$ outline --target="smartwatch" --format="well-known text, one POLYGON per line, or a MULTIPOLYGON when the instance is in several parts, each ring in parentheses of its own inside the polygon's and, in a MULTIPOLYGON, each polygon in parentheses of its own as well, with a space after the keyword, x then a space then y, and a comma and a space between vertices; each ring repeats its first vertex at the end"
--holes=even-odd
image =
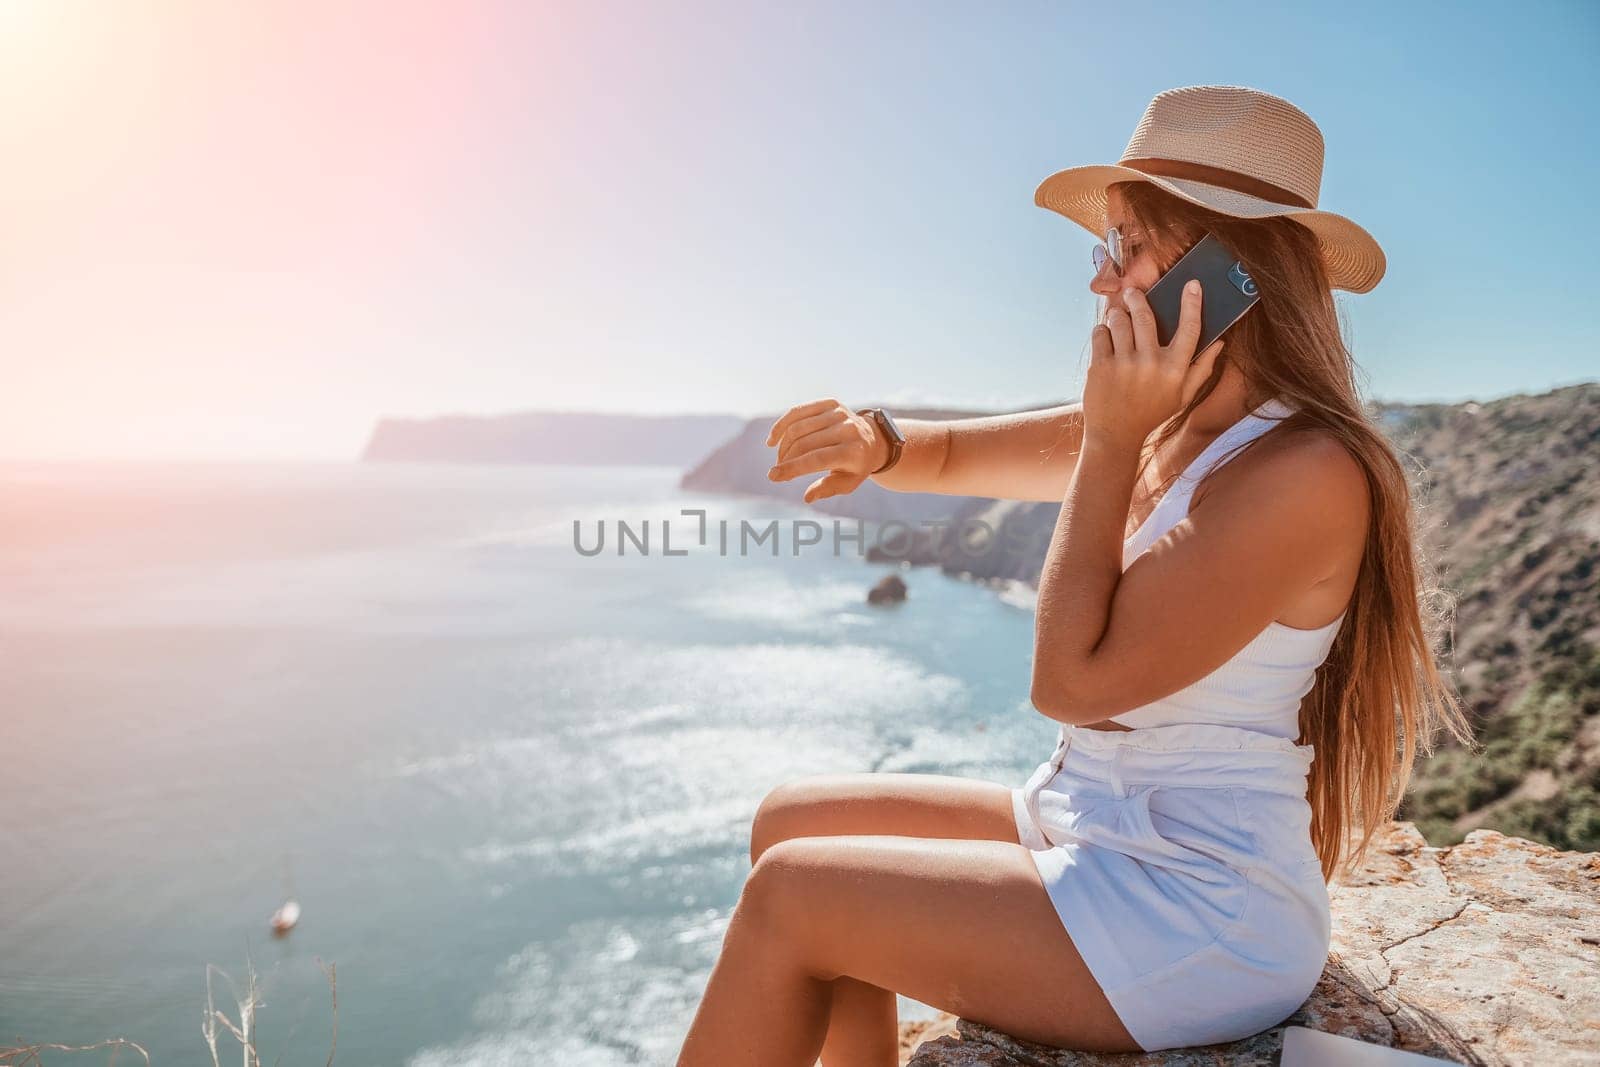
POLYGON ((888 413, 881 408, 862 408, 855 413, 872 418, 882 435, 890 444, 889 455, 883 466, 872 472, 874 475, 889 470, 898 462, 902 454, 906 439, 888 413))

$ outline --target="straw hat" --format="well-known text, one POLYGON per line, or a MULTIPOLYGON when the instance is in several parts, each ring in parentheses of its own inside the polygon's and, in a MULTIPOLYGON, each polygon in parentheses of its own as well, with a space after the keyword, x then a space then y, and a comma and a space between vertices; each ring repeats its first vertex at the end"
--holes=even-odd
POLYGON ((1313 119, 1281 97, 1243 86, 1201 85, 1170 89, 1153 97, 1117 165, 1089 165, 1065 169, 1046 178, 1036 189, 1035 204, 1063 214, 1099 238, 1107 231, 1107 186, 1120 181, 1144 181, 1213 211, 1242 218, 1289 217, 1317 235, 1332 287, 1365 294, 1382 279, 1387 262, 1379 245, 1365 229, 1341 215, 1316 209, 1324 160, 1324 138, 1313 119))

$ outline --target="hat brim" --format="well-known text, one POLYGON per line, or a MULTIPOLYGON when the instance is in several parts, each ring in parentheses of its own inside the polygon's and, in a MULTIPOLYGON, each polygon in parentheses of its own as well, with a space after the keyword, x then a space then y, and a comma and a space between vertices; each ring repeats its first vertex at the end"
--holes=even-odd
POLYGON ((1098 238, 1107 230, 1107 188, 1114 183, 1134 180, 1152 184, 1184 200, 1223 214, 1252 219, 1285 216, 1311 230, 1318 240, 1332 287, 1360 294, 1372 291, 1386 271, 1386 259, 1380 245, 1366 230, 1348 218, 1332 212, 1278 203, 1226 188, 1192 180, 1160 177, 1118 165, 1091 165, 1067 168, 1049 176, 1036 189, 1034 203, 1071 219, 1098 238))

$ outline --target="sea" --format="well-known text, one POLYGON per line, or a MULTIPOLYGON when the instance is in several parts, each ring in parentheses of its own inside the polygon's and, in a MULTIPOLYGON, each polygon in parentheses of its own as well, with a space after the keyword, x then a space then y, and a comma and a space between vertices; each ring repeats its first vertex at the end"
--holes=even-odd
MULTIPOLYGON (((895 566, 865 561, 861 543, 832 541, 832 520, 801 504, 680 491, 677 468, 325 463, 150 465, 7 464, 0 474, 0 1046, 136 1041, 157 1065, 211 1065, 204 1020, 248 1016, 263 1064, 323 1064, 335 1040, 337 1065, 672 1064, 696 1007, 748 872, 751 819, 765 793, 796 776, 841 772, 939 772, 1019 785, 1052 748, 1056 727, 1028 703, 1033 617, 1028 601, 925 568, 900 570, 909 594, 901 605, 869 606, 866 591, 895 566), (301 907, 297 926, 275 939, 268 919, 289 898, 301 907), (740 546, 743 525, 777 534, 740 546)), ((129 1049, 45 1054, 47 1064, 142 1063, 129 1049)), ((237 1062, 239 1040, 216 1027, 220 1062, 237 1062)), ((901 1019, 929 1017, 931 1008, 900 996, 901 1019)))

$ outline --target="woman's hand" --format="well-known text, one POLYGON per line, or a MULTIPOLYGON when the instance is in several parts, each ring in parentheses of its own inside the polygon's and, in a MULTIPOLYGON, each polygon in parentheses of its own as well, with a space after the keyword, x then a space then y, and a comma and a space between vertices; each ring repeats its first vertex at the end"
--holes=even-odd
POLYGON ((877 426, 873 420, 856 414, 832 397, 793 407, 778 419, 769 432, 766 445, 778 447, 777 460, 768 473, 769 481, 786 481, 800 474, 823 470, 831 472, 807 487, 804 496, 806 502, 851 492, 887 460, 887 442, 880 441, 877 426))
POLYGON ((1202 296, 1198 280, 1191 280, 1184 288, 1180 308, 1180 320, 1170 345, 1158 344, 1155 316, 1142 291, 1129 287, 1122 293, 1128 313, 1112 307, 1104 324, 1097 324, 1092 332, 1091 358, 1083 397, 1084 437, 1111 440, 1138 450, 1149 434, 1184 407, 1207 379, 1225 342, 1220 338, 1196 358, 1194 354, 1201 330, 1202 296))

